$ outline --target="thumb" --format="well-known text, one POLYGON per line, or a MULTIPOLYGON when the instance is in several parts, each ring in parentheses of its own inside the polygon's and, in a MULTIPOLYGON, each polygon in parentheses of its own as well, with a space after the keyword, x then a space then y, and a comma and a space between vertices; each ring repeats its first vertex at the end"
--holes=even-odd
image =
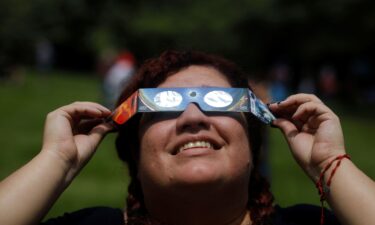
POLYGON ((272 122, 272 125, 277 127, 281 129, 282 132, 288 141, 290 141, 290 139, 294 138, 298 133, 299 132, 297 128, 293 123, 286 119, 280 118, 278 118, 272 122))
POLYGON ((114 130, 114 126, 112 124, 108 123, 101 123, 93 128, 88 135, 91 140, 92 141, 98 144, 100 143, 103 138, 104 138, 106 134, 113 130, 114 130))
POLYGON ((97 125, 86 135, 78 135, 75 137, 77 145, 80 150, 80 155, 82 158, 83 162, 88 160, 94 153, 97 149, 98 146, 103 139, 106 135, 106 134, 112 130, 113 130, 113 126, 107 123, 103 123, 98 125, 97 125))

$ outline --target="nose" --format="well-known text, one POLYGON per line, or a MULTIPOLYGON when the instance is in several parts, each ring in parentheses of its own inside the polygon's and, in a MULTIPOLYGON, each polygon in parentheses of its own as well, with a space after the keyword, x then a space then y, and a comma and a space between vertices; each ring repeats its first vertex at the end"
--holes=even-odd
POLYGON ((190 103, 182 114, 178 117, 176 122, 177 130, 178 133, 183 132, 197 133, 201 130, 206 130, 210 128, 210 121, 208 116, 204 114, 196 104, 192 103, 190 103))

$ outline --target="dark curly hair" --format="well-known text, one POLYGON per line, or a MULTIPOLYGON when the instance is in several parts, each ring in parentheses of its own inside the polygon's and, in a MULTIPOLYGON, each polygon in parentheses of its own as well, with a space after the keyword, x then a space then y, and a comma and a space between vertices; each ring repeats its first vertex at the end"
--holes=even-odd
MULTIPOLYGON (((134 92, 140 88, 146 88, 155 87, 162 83, 166 78, 187 67, 193 65, 197 65, 208 66, 216 69, 226 76, 232 87, 250 88, 247 75, 233 63, 221 57, 200 52, 188 51, 174 51, 171 50, 163 52, 159 57, 148 60, 140 67, 137 73, 132 79, 119 98, 117 104, 118 105, 128 98, 134 92)), ((138 131, 139 119, 139 115, 137 115, 120 127, 116 141, 117 152, 120 159, 127 163, 131 180, 128 188, 127 207, 127 224, 161 224, 150 218, 145 207, 143 195, 140 183, 137 177, 138 170, 139 148, 138 131)), ((260 175, 259 170, 260 153, 262 145, 262 133, 263 125, 250 114, 247 118, 249 126, 249 138, 253 159, 253 170, 250 177, 248 192, 249 191, 248 207, 254 225, 261 225, 268 224, 271 216, 274 210, 273 205, 273 196, 270 191, 268 182, 260 175)))

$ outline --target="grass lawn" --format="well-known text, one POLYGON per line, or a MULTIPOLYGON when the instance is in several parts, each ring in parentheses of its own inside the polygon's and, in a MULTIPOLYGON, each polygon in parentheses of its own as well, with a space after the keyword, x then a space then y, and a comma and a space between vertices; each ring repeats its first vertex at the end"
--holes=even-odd
MULTIPOLYGON (((303 203, 320 204, 317 190, 312 182, 302 171, 294 160, 284 139, 283 136, 279 130, 270 128, 270 161, 272 174, 271 176, 272 190, 276 198, 276 202, 283 206, 305 202, 303 203)), ((331 106, 340 118, 344 134, 347 153, 351 155, 352 161, 364 172, 373 179, 375 179, 375 169, 373 161, 375 141, 375 125, 374 110, 373 106, 369 107, 358 108, 344 107, 339 105, 331 106)))
MULTIPOLYGON (((24 164, 40 151, 42 140, 42 134, 45 115, 56 108, 74 101, 91 101, 100 102, 100 85, 98 79, 93 75, 58 73, 40 75, 30 72, 25 75, 23 83, 17 84, 9 82, 0 83, 0 131, 1 135, 0 142, 1 149, 0 154, 0 178, 2 179, 24 164)), ((101 205, 116 207, 123 207, 125 199, 128 180, 126 168, 117 158, 114 147, 115 134, 111 134, 104 140, 95 156, 67 190, 63 194, 49 213, 48 217, 60 215, 67 211, 71 211, 85 207, 101 205)), ((278 203, 284 206, 299 203, 308 203, 319 204, 319 199, 314 184, 303 174, 294 161, 280 132, 275 129, 270 129, 270 158, 272 189, 278 203)), ((375 120, 370 113, 362 113, 361 109, 349 110, 344 107, 337 107, 344 131, 347 149, 354 162, 371 177, 375 179, 375 169, 373 169, 373 161, 375 141, 374 135, 375 127, 375 120)))
MULTIPOLYGON (((0 103, 1 107, 0 114, 0 131, 1 135, 0 142, 2 149, 0 153, 0 177, 3 178, 16 169, 24 164, 40 151, 45 117, 47 113, 63 105, 76 101, 91 101, 100 102, 100 84, 98 79, 94 75, 90 75, 58 73, 39 75, 32 73, 25 75, 23 84, 15 84, 10 82, 0 84, 0 103)), ((102 143, 94 157, 66 191, 63 194, 47 216, 55 216, 60 215, 64 212, 78 209, 84 207, 102 205, 117 207, 123 207, 124 205, 127 187, 127 172, 126 168, 117 158, 114 146, 115 135, 110 133, 102 143)))

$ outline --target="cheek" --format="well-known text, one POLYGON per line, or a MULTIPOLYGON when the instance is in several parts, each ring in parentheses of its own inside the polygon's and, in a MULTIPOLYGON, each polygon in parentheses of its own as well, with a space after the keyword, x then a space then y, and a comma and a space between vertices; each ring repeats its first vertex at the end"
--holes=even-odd
POLYGON ((236 139, 235 140, 236 144, 234 146, 233 151, 231 151, 232 156, 231 158, 235 160, 233 160, 231 165, 233 170, 236 170, 239 176, 243 177, 246 179, 250 177, 251 172, 253 168, 253 160, 249 142, 248 140, 248 136, 246 136, 246 132, 237 132, 235 137, 236 139))
POLYGON ((239 132, 232 133, 234 137, 233 137, 235 149, 238 151, 232 153, 238 156, 235 158, 238 158, 238 162, 242 162, 242 163, 247 165, 251 167, 252 161, 252 156, 250 146, 249 139, 245 130, 244 130, 239 127, 238 128, 239 132))
POLYGON ((227 139, 226 141, 232 145, 236 145, 239 147, 248 149, 250 148, 249 144, 248 129, 247 121, 241 116, 232 116, 234 117, 219 118, 217 122, 221 128, 221 132, 223 136, 227 139))
POLYGON ((153 154, 155 150, 155 149, 162 148, 166 144, 162 141, 166 141, 166 137, 168 136, 168 129, 167 127, 168 123, 162 122, 146 122, 142 119, 140 125, 143 129, 140 130, 138 135, 139 139, 141 155, 149 154, 153 154))
POLYGON ((230 158, 234 159, 233 162, 235 163, 234 167, 252 168, 252 157, 250 144, 248 134, 248 130, 246 120, 242 120, 241 118, 228 118, 226 122, 222 120, 222 131, 223 135, 227 140, 231 147, 229 152, 230 158))
POLYGON ((139 160, 138 177, 142 184, 147 177, 151 177, 153 176, 149 173, 155 170, 154 168, 158 166, 157 160, 157 149, 155 148, 159 143, 155 142, 160 139, 155 139, 153 133, 151 133, 149 128, 146 132, 141 135, 140 136, 140 153, 139 160))
POLYGON ((160 172, 164 166, 167 155, 165 149, 168 142, 168 138, 170 137, 170 130, 168 127, 171 125, 167 124, 156 123, 149 126, 139 134, 140 146, 139 172, 138 176, 141 182, 150 179, 154 179, 160 172))
POLYGON ((162 131, 164 130, 157 127, 159 126, 153 125, 152 125, 141 134, 139 135, 140 143, 140 166, 147 165, 151 165, 149 164, 153 162, 149 159, 151 159, 156 157, 158 152, 161 148, 162 150, 164 145, 165 147, 165 143, 163 143, 165 132, 162 131))

